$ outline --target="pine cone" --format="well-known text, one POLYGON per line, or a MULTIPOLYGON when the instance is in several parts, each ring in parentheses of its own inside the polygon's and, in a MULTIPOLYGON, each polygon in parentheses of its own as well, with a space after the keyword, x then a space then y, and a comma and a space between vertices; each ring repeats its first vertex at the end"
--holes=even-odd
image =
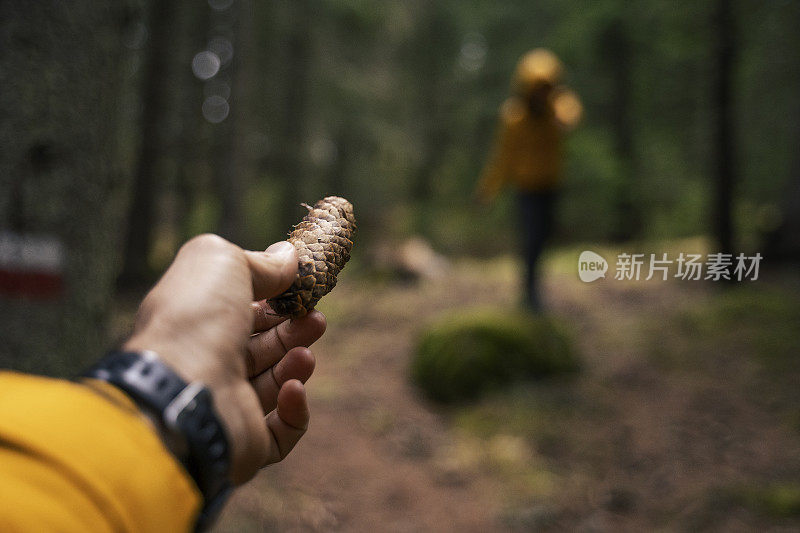
POLYGON ((342 197, 329 196, 316 203, 313 208, 303 203, 309 212, 289 235, 288 239, 296 248, 298 259, 298 274, 290 288, 282 294, 269 300, 269 304, 277 315, 295 318, 304 316, 311 311, 320 299, 334 288, 339 273, 350 258, 356 226, 352 204, 342 197))

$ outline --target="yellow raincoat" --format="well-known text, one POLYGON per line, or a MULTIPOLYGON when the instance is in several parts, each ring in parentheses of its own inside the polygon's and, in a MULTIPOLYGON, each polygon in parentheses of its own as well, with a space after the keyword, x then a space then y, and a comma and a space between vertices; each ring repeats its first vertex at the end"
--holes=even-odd
POLYGON ((91 387, 67 381, 37 377, 9 372, 0 372, 0 532, 179 532, 192 530, 201 505, 201 496, 192 479, 165 447, 154 429, 125 394, 107 383, 93 381, 91 387))
POLYGON ((560 181, 562 172, 562 139, 564 130, 574 127, 579 122, 582 115, 582 105, 574 92, 560 84, 563 68, 555 55, 545 49, 536 49, 525 55, 518 64, 513 81, 514 96, 507 99, 501 107, 499 131, 492 154, 479 182, 477 192, 478 198, 487 202, 493 199, 505 183, 511 183, 522 191, 539 192, 554 189, 560 181), (530 110, 530 96, 540 91, 547 95, 545 105, 537 117, 530 110))

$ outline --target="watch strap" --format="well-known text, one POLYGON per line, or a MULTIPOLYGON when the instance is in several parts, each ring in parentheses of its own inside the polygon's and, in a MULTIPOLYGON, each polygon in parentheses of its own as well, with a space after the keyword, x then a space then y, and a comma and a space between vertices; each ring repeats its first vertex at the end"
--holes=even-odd
POLYGON ((151 351, 134 352, 112 351, 87 371, 83 377, 103 380, 116 386, 129 395, 134 401, 159 419, 170 436, 179 439, 185 449, 185 454, 172 450, 194 480, 204 499, 204 504, 195 529, 202 530, 211 524, 232 490, 228 478, 230 468, 229 445, 225 432, 214 410, 212 397, 208 389, 200 382, 187 383, 168 366, 162 362, 156 353, 151 351))

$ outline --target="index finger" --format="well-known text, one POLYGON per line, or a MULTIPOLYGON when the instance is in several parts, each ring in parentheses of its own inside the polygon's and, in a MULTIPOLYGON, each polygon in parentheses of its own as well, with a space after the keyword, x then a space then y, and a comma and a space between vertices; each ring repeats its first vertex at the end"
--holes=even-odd
POLYGON ((284 321, 288 319, 288 317, 280 316, 276 315, 265 299, 260 301, 251 303, 251 307, 254 315, 252 333, 255 334, 268 330, 284 321))

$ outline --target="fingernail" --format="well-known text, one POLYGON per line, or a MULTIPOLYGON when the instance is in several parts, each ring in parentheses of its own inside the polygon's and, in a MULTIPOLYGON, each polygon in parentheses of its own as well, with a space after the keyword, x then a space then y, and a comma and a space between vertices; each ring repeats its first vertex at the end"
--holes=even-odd
POLYGON ((295 251, 294 246, 290 242, 286 241, 281 241, 273 244, 268 247, 265 251, 265 253, 271 255, 279 257, 285 256, 294 255, 295 251))

